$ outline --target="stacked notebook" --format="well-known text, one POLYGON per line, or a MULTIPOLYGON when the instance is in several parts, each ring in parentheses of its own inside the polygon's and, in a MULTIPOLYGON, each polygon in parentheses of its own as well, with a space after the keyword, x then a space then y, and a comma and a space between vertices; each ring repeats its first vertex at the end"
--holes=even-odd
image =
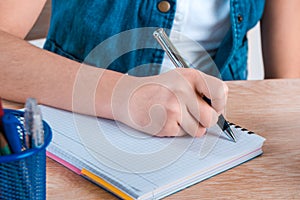
POLYGON ((45 106, 41 106, 44 120, 52 127, 53 138, 51 143, 47 149, 47 155, 53 159, 67 167, 76 173, 92 181, 102 187, 110 191, 123 199, 160 199, 231 168, 262 154, 262 146, 265 139, 264 138, 239 127, 230 125, 237 138, 237 142, 235 143, 229 140, 219 127, 216 126, 211 128, 207 131, 206 135, 200 138, 184 137, 160 138, 147 135, 130 128, 123 124, 110 120, 77 114, 45 106))

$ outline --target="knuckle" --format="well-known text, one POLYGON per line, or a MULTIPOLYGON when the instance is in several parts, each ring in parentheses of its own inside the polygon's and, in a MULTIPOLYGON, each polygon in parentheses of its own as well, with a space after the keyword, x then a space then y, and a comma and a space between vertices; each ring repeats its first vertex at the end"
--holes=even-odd
POLYGON ((193 75, 195 70, 192 68, 178 68, 176 69, 180 70, 180 72, 184 74, 190 76, 188 75, 193 75))
POLYGON ((166 107, 166 110, 168 118, 174 119, 178 118, 179 115, 180 117, 181 111, 180 106, 178 102, 176 101, 177 102, 170 100, 172 101, 170 101, 167 103, 165 109, 166 107))
POLYGON ((227 97, 228 91, 228 87, 225 82, 220 81, 218 86, 217 89, 214 94, 215 94, 215 98, 219 99, 223 99, 227 97))

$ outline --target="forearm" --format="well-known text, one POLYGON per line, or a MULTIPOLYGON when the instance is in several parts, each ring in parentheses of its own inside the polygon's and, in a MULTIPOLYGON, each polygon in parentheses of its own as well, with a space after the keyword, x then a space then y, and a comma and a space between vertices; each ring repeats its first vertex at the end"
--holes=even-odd
POLYGON ((299 10, 300 6, 300 0, 266 0, 266 5, 264 15, 261 22, 262 42, 263 54, 265 70, 265 78, 300 78, 300 54, 299 56, 300 48, 300 20, 300 14, 299 10))
MULTIPOLYGON (((1 75, 0 82, 1 86, 0 92, 0 96, 6 99, 20 102, 24 102, 29 97, 37 98, 38 102, 44 104, 54 106, 62 109, 71 110, 85 114, 96 114, 102 117, 111 118, 111 97, 114 86, 121 74, 115 72, 109 71, 103 74, 104 70, 98 68, 86 66, 85 67, 81 64, 44 50, 35 47, 22 40, 15 37, 4 32, 0 31, 0 65, 1 75), (97 81, 94 87, 96 93, 92 96, 88 96, 83 99, 78 98, 74 99, 74 94, 78 96, 85 90, 80 91, 80 88, 85 85, 89 85, 89 80, 92 74, 96 79, 101 76, 101 81, 97 81), (96 98, 96 103, 102 106, 96 106, 97 110, 93 113, 82 106, 73 106, 79 104, 84 105, 84 101, 89 98, 96 98), (82 77, 88 77, 84 83, 82 77), (78 75, 81 77, 78 81, 78 75)), ((96 107, 92 105, 93 109, 96 107)))

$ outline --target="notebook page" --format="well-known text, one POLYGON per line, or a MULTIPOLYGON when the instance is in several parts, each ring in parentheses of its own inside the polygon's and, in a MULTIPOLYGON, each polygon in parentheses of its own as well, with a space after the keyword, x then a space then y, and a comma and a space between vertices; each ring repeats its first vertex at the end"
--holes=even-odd
MULTIPOLYGON (((205 136, 201 138, 182 137, 178 138, 158 138, 147 135, 134 130, 122 124, 110 120, 106 120, 72 113, 42 106, 42 110, 44 118, 50 125, 55 132, 53 139, 54 152, 57 147, 63 149, 68 154, 81 161, 80 167, 88 167, 94 171, 98 171, 126 185, 139 196, 163 188, 169 189, 174 187, 202 180, 225 169, 221 166, 226 166, 226 169, 238 164, 244 159, 249 159, 246 155, 256 150, 261 148, 264 138, 254 134, 250 135, 232 127, 237 137, 237 143, 233 143, 226 138, 218 127, 211 128, 205 136)), ((79 164, 71 160, 75 165, 79 164)), ((261 153, 257 150, 257 154, 261 153)))
MULTIPOLYGON (((107 180, 112 184, 120 188, 123 188, 124 191, 136 198, 141 195, 145 193, 145 192, 135 188, 135 185, 143 185, 143 189, 146 191, 152 191, 155 187, 145 179, 137 175, 129 174, 130 173, 125 174, 108 166, 102 164, 99 160, 94 158, 80 141, 78 137, 76 127, 74 124, 72 113, 44 106, 40 106, 43 113, 43 117, 46 122, 50 125, 52 130, 53 136, 52 140, 49 146, 47 147, 47 151, 53 154, 66 161, 77 168, 82 169, 84 168, 107 180), (123 179, 119 179, 120 176, 123 179), (127 182, 123 182, 124 179, 127 182)), ((103 156, 102 160, 106 158, 103 156)))

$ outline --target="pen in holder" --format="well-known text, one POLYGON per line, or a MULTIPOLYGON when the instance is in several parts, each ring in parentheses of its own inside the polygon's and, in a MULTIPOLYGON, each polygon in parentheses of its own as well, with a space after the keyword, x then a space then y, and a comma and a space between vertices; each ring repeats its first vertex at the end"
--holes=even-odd
POLYGON ((44 142, 41 146, 34 148, 27 148, 25 142, 24 119, 24 112, 8 109, 4 109, 5 116, 4 114, 3 120, 6 124, 6 133, 8 142, 13 153, 9 155, 0 156, 0 200, 13 199, 18 199, 22 200, 28 199, 39 200, 46 199, 46 148, 50 142, 52 137, 51 129, 47 123, 43 121, 43 126, 44 142), (16 133, 16 135, 12 134, 16 133))

